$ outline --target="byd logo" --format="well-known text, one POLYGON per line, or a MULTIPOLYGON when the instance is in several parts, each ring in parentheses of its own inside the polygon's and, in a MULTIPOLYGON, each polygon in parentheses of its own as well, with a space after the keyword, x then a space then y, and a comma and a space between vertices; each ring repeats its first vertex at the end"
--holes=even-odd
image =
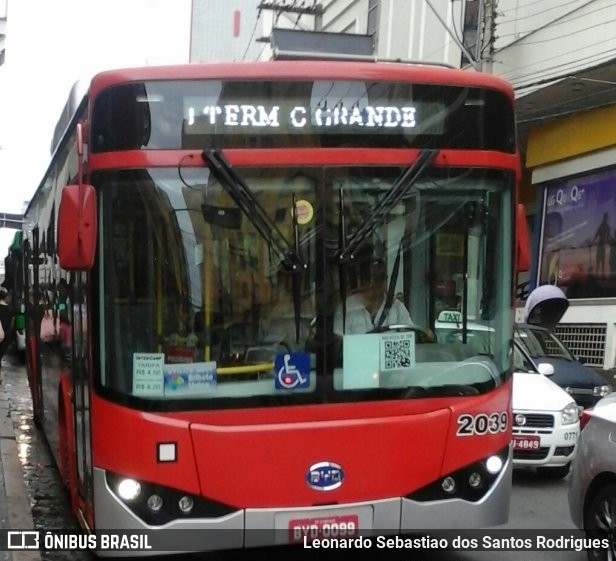
POLYGON ((344 471, 340 465, 330 462, 321 462, 311 465, 306 476, 307 484, 313 489, 321 491, 329 491, 337 488, 342 485, 344 477, 344 471))

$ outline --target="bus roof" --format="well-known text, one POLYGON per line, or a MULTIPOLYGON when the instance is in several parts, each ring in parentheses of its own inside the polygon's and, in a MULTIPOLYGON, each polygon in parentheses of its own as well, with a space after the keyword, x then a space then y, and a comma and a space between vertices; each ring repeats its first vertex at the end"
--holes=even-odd
POLYGON ((503 91, 514 101, 513 87, 502 78, 489 74, 446 67, 391 62, 290 60, 237 63, 196 63, 168 66, 152 66, 120 69, 104 71, 94 76, 90 85, 90 95, 95 96, 103 89, 115 84, 133 81, 208 79, 303 80, 308 79, 343 80, 406 81, 420 83, 487 88, 503 91))
POLYGON ((50 148, 50 153, 53 154, 63 136, 78 108, 82 102, 88 90, 89 80, 79 80, 74 83, 55 127, 50 148))

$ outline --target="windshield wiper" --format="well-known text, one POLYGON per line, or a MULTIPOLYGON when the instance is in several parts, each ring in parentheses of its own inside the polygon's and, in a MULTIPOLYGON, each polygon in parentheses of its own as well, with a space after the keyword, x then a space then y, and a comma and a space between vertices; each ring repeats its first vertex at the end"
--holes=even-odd
POLYGON ((293 248, 288 242, 280 230, 270 218, 250 189, 235 172, 220 150, 206 149, 202 152, 202 157, 208 164, 210 171, 261 235, 268 245, 279 257, 283 266, 288 272, 293 273, 292 288, 296 340, 297 344, 300 338, 301 304, 301 280, 300 275, 305 272, 307 266, 300 257, 299 240, 299 232, 295 194, 292 195, 293 248))
POLYGON ((340 246, 338 256, 340 262, 345 262, 354 257, 354 253, 364 241, 388 215, 421 176, 427 168, 431 166, 439 150, 425 149, 420 151, 419 155, 413 164, 406 169, 396 181, 385 197, 383 198, 370 216, 362 225, 351 237, 347 242, 345 247, 340 246))
POLYGON ((297 222, 295 217, 293 221, 294 235, 296 248, 292 247, 277 226, 270 218, 250 189, 233 169, 220 150, 212 149, 205 149, 202 153, 202 157, 209 167, 210 171, 221 185, 227 192, 256 229, 281 260, 286 270, 293 273, 302 273, 307 269, 299 254, 297 222))

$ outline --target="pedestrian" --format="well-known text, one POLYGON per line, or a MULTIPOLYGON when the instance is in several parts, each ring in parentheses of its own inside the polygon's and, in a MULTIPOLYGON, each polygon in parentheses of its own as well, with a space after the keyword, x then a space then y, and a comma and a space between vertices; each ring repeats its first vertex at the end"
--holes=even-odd
POLYGON ((599 225, 591 243, 596 244, 595 261, 595 271, 597 278, 609 276, 606 265, 610 264, 609 263, 606 255, 606 251, 609 247, 611 230, 609 223, 609 214, 604 212, 602 221, 599 225))
POLYGON ((4 333, 4 337, 0 345, 0 363, 12 341, 14 314, 12 307, 7 303, 8 291, 4 286, 0 286, 0 320, 4 333))

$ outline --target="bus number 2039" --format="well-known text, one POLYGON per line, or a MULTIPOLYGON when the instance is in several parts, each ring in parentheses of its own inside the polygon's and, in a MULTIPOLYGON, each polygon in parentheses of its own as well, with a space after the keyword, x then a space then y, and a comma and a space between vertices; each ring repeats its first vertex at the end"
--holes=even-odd
POLYGON ((468 436, 494 434, 506 432, 508 425, 508 413, 504 410, 503 412, 483 413, 475 415, 465 414, 459 416, 457 421, 458 425, 457 436, 468 436))

